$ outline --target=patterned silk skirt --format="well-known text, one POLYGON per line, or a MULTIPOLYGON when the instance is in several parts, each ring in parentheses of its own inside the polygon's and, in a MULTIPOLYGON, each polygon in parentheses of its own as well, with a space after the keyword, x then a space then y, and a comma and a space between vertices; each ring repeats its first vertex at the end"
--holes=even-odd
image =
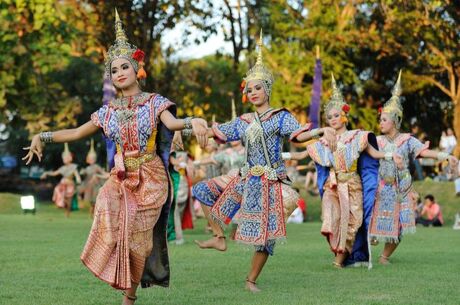
MULTIPOLYGON (((342 253, 346 252, 351 253, 356 234, 362 223, 363 215, 363 203, 362 186, 361 181, 358 175, 355 175, 345 182, 338 182, 335 187, 325 187, 322 202, 322 222, 321 233, 326 236, 331 249, 335 253, 342 253)), ((330 185, 327 181, 325 185, 330 185)))
POLYGON ((94 275, 117 289, 127 289, 131 287, 131 283, 139 283, 143 273, 146 258, 151 254, 153 243, 153 228, 159 218, 162 206, 166 201, 168 194, 168 177, 161 159, 155 155, 153 159, 146 161, 133 170, 124 168, 123 161, 117 162, 121 157, 117 155, 115 167, 111 172, 110 177, 100 190, 96 200, 94 221, 88 239, 80 259, 94 275))

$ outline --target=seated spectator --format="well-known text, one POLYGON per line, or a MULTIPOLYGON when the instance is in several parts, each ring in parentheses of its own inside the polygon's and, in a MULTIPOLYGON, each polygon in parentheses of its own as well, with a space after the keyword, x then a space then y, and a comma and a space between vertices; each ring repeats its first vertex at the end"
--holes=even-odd
POLYGON ((414 213, 415 211, 415 217, 416 219, 420 217, 423 210, 424 204, 421 199, 420 196, 419 197, 417 193, 416 207, 414 213))
POLYGON ((442 226, 444 222, 443 219, 441 209, 439 205, 435 200, 434 196, 428 193, 425 198, 424 206, 421 213, 419 217, 416 218, 416 223, 425 226, 442 226))
POLYGON ((317 177, 316 168, 314 162, 315 161, 310 161, 307 166, 307 171, 305 181, 305 188, 310 194, 314 196, 318 196, 319 192, 317 188, 317 177))
POLYGON ((457 144, 456 138, 451 128, 448 128, 446 132, 443 131, 442 134, 439 146, 440 146, 441 150, 450 154, 452 153, 455 148, 457 144))

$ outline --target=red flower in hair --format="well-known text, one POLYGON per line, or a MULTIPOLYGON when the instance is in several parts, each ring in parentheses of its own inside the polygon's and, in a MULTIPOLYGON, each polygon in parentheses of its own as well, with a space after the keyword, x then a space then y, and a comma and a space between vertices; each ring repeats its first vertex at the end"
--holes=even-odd
POLYGON ((240 85, 240 92, 244 92, 243 91, 246 85, 246 81, 244 79, 240 85))
POLYGON ((133 59, 139 62, 144 60, 145 54, 142 50, 138 49, 133 53, 132 57, 133 59))
POLYGON ((342 110, 346 113, 348 113, 350 110, 350 106, 347 104, 346 104, 342 106, 342 110))
POLYGON ((378 109, 378 113, 381 114, 383 109, 381 108, 383 107, 379 107, 378 109))

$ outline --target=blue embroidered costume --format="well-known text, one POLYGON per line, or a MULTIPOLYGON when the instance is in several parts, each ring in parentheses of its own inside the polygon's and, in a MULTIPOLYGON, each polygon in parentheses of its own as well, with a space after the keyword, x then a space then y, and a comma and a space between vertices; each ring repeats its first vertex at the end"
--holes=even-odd
POLYGON ((378 192, 372 217, 370 236, 380 241, 387 242, 398 243, 402 235, 415 232, 415 222, 414 207, 416 203, 413 196, 412 179, 409 170, 409 163, 410 159, 417 157, 420 153, 428 148, 428 144, 423 144, 418 140, 409 134, 400 134, 392 142, 386 136, 378 136, 378 142, 379 148, 386 152, 397 153, 403 157, 404 169, 399 170, 392 161, 380 160, 378 192))
POLYGON ((198 183, 193 189, 194 196, 203 203, 211 207, 211 215, 221 224, 228 224, 238 210, 238 227, 235 237, 237 241, 255 246, 257 251, 265 250, 272 255, 276 239, 285 238, 286 234, 284 215, 283 211, 282 182, 287 179, 285 166, 281 156, 284 136, 294 138, 297 134, 304 130, 292 115, 285 108, 271 111, 260 117, 260 124, 257 120, 254 113, 245 114, 227 123, 213 126, 213 130, 217 140, 223 142, 241 140, 246 143, 247 161, 240 174, 233 178, 228 184, 225 189, 221 189, 217 186, 213 188, 205 183, 198 183), (266 150, 263 146, 262 133, 266 144, 266 150), (267 156, 270 164, 266 160, 267 156))

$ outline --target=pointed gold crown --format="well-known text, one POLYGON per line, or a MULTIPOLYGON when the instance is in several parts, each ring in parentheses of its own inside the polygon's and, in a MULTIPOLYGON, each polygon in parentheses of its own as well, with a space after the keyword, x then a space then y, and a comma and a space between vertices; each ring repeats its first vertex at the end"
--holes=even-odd
POLYGON ((96 159, 97 158, 97 154, 94 148, 94 141, 95 140, 91 139, 90 149, 87 155, 87 160, 88 158, 92 158, 96 159))
POLYGON ((61 155, 62 158, 65 158, 69 156, 71 157, 71 153, 68 146, 68 145, 67 141, 65 144, 64 142, 64 150, 61 155))
POLYGON ((270 70, 264 65, 263 60, 262 52, 263 44, 263 33, 261 28, 259 42, 257 43, 258 47, 258 54, 257 59, 255 64, 247 73, 244 79, 245 83, 244 93, 246 92, 248 83, 254 80, 258 80, 262 81, 265 90, 267 95, 270 96, 273 83, 274 83, 274 78, 270 70))
POLYGON ((105 62, 105 68, 106 72, 110 77, 110 69, 112 61, 119 58, 124 58, 128 60, 133 66, 135 71, 137 72, 139 68, 138 63, 133 57, 133 53, 134 54, 138 48, 134 45, 128 42, 128 39, 124 31, 122 22, 116 9, 115 10, 115 41, 109 48, 105 62))
POLYGON ((232 120, 236 119, 237 115, 236 110, 235 101, 233 97, 231 101, 232 111, 232 118, 231 118, 232 120))
POLYGON ((332 94, 328 102, 325 106, 325 114, 327 115, 330 110, 333 109, 337 109, 342 112, 344 105, 345 107, 346 103, 341 92, 337 86, 333 73, 331 73, 331 78, 332 94))
POLYGON ((394 116, 394 118, 400 122, 403 116, 403 108, 400 101, 400 97, 402 93, 401 78, 402 70, 400 70, 397 81, 392 90, 392 96, 384 105, 382 109, 382 112, 390 114, 394 116))

